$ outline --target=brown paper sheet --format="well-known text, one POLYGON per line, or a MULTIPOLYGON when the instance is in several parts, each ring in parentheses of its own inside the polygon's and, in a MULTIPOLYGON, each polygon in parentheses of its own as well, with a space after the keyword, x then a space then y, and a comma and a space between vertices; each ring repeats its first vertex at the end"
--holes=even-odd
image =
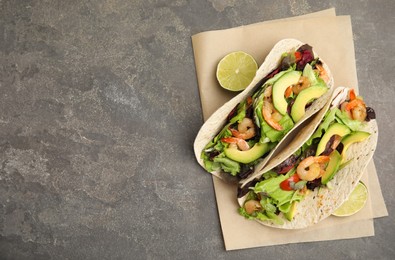
MULTIPOLYGON (((224 90, 219 87, 215 77, 215 69, 218 62, 223 56, 232 51, 242 50, 253 55, 260 65, 265 57, 275 43, 284 38, 295 38, 312 45, 314 49, 329 66, 334 76, 336 86, 348 86, 357 88, 357 78, 350 16, 336 17, 334 9, 330 9, 304 16, 265 22, 224 30, 206 32, 195 35, 192 38, 198 82, 203 114, 205 120, 220 106, 236 94, 224 90)), ((387 216, 388 214, 383 198, 373 161, 368 166, 363 178, 364 183, 368 185, 369 193, 369 199, 365 207, 359 213, 347 218, 330 217, 314 226, 300 230, 281 230, 264 226, 256 222, 244 219, 237 212, 236 187, 222 181, 214 177, 213 180, 225 246, 229 250, 281 244, 354 238, 374 235, 373 218, 387 216)))

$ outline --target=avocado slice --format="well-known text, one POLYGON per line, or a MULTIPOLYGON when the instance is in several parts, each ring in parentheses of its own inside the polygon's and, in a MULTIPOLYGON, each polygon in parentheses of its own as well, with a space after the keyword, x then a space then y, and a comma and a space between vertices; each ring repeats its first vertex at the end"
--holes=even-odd
POLYGON ((296 84, 299 80, 302 73, 299 71, 289 71, 282 76, 274 83, 272 93, 274 107, 284 116, 287 112, 288 103, 287 102, 284 95, 285 94, 285 90, 290 86, 296 84))
POLYGON ((371 134, 367 132, 361 131, 355 131, 344 137, 341 142, 343 143, 343 149, 341 155, 343 159, 344 162, 346 158, 346 152, 350 145, 357 142, 361 142, 367 139, 371 134))
POLYGON ((288 212, 284 214, 287 220, 292 221, 292 220, 295 215, 297 211, 297 203, 299 202, 295 201, 291 204, 291 206, 288 212))
POLYGON ((342 160, 342 156, 340 154, 337 150, 334 150, 330 155, 330 160, 326 168, 325 172, 322 176, 321 178, 321 182, 322 184, 326 184, 334 177, 338 170, 342 160))
POLYGON ((304 116, 305 112, 305 108, 307 104, 308 103, 312 100, 321 97, 324 93, 328 91, 328 87, 321 85, 315 85, 301 91, 296 98, 291 110, 291 116, 294 122, 297 122, 304 116))
POLYGON ((331 125, 322 137, 318 145, 316 153, 316 156, 319 156, 325 149, 328 142, 333 135, 338 135, 342 137, 343 137, 349 134, 351 131, 348 127, 342 124, 338 123, 335 123, 331 125))
POLYGON ((235 147, 229 147, 224 149, 224 152, 227 157, 235 161, 246 164, 254 161, 258 159, 268 152, 272 147, 269 143, 256 143, 252 148, 246 151, 241 151, 239 150, 235 147))

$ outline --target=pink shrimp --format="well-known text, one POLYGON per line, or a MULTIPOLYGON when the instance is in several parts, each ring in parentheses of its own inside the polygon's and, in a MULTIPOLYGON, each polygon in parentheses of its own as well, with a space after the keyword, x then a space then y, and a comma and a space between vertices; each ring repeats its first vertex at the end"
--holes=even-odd
POLYGON ((300 162, 297 168, 297 175, 298 175, 300 179, 307 181, 311 181, 321 176, 324 170, 323 171, 324 166, 323 164, 329 161, 330 157, 328 156, 319 156, 317 157, 311 156, 304 159, 304 160, 300 162))
POLYGON ((255 131, 255 127, 252 119, 248 118, 244 118, 238 125, 238 129, 230 129, 231 132, 234 137, 239 138, 246 140, 250 139, 254 137, 256 133, 255 131))
POLYGON ((274 108, 273 104, 266 100, 264 102, 263 100, 262 115, 267 123, 273 128, 279 131, 283 130, 283 128, 278 122, 281 118, 281 116, 278 111, 274 108))
POLYGON ((249 150, 250 148, 248 144, 244 139, 233 137, 228 137, 226 138, 222 138, 221 141, 224 142, 232 144, 236 144, 239 149, 243 151, 249 150))

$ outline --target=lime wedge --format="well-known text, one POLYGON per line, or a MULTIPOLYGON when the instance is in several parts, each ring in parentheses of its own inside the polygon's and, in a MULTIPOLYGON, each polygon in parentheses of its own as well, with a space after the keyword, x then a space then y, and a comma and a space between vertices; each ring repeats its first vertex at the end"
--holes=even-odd
POLYGON ((221 59, 217 66, 216 76, 219 83, 222 88, 232 91, 239 91, 243 90, 250 84, 254 77, 258 68, 258 66, 254 58, 250 55, 242 51, 238 51, 227 54, 225 57, 221 59))
POLYGON ((368 196, 368 191, 366 186, 361 182, 359 182, 348 198, 340 207, 336 209, 332 215, 340 217, 348 216, 352 215, 356 213, 363 208, 367 200, 368 196))

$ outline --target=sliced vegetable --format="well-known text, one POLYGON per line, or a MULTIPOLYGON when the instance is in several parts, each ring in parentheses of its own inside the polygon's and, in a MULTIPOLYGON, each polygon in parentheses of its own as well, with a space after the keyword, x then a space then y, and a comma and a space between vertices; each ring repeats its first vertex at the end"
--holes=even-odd
POLYGON ((293 175, 287 179, 281 182, 280 185, 281 189, 284 190, 289 191, 293 190, 294 185, 300 180, 299 176, 296 174, 293 175))

